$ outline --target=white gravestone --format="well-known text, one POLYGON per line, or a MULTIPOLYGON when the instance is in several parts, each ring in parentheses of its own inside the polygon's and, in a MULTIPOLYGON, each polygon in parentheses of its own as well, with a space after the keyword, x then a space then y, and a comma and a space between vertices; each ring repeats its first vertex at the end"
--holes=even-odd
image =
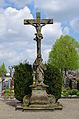
POLYGON ((2 87, 2 81, 0 79, 0 95, 1 97, 2 87))

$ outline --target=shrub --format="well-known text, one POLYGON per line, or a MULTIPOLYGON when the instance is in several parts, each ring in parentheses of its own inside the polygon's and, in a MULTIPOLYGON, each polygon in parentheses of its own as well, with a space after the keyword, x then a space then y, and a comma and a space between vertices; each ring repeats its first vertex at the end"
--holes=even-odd
POLYGON ((79 90, 77 93, 77 96, 79 96, 79 90))
POLYGON ((68 96, 69 94, 70 93, 66 92, 65 91, 64 96, 68 96))
POLYGON ((18 65, 14 66, 15 70, 14 77, 14 90, 16 99, 20 100, 18 101, 23 101, 23 97, 26 95, 30 95, 31 93, 31 88, 28 86, 32 85, 32 81, 33 83, 32 78, 32 66, 30 64, 26 63, 21 63, 18 65))
MULTIPOLYGON (((14 84, 14 88, 15 96, 18 100, 23 101, 23 97, 26 95, 30 95, 31 93, 31 88, 28 86, 32 85, 33 82, 32 77, 32 66, 27 63, 23 64, 21 63, 13 68, 15 68, 14 79, 15 77, 14 84)), ((47 69, 45 72, 44 76, 45 80, 44 82, 49 86, 47 90, 48 95, 49 94, 53 94, 56 98, 56 102, 61 96, 62 82, 62 75, 58 69, 53 67, 50 65, 46 65, 47 69)))
POLYGON ((62 75, 59 70, 59 69, 52 66, 48 64, 46 66, 47 70, 45 72, 45 77, 44 75, 45 81, 44 79, 45 85, 46 83, 49 87, 47 89, 47 93, 49 94, 53 94, 55 96, 56 100, 56 101, 61 97, 62 83, 62 75))
POLYGON ((62 96, 66 96, 71 95, 72 96, 73 95, 77 95, 78 96, 79 95, 79 91, 76 89, 71 89, 73 90, 69 89, 63 89, 62 92, 62 96))
POLYGON ((71 90, 66 88, 67 89, 63 89, 61 95, 64 96, 68 96, 71 90))
POLYGON ((69 94, 70 95, 76 95, 78 91, 77 89, 72 89, 69 94))
POLYGON ((5 94, 8 96, 10 96, 10 89, 5 89, 5 94))

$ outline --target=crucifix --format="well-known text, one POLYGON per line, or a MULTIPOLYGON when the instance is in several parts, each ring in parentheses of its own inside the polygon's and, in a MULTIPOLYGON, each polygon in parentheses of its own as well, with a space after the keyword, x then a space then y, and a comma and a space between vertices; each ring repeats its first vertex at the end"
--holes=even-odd
POLYGON ((47 24, 53 24, 53 19, 40 19, 40 12, 37 12, 36 15, 36 20, 34 19, 25 19, 24 21, 24 25, 31 25, 35 27, 36 29, 36 35, 35 33, 36 36, 34 40, 38 41, 37 42, 37 58, 41 58, 41 39, 43 39, 43 37, 41 33, 41 31, 42 27, 46 25, 47 24))
POLYGON ((40 16, 40 12, 37 12, 36 15, 36 19, 24 19, 24 25, 31 25, 35 27, 36 31, 34 40, 36 40, 37 44, 37 57, 33 65, 34 76, 35 78, 34 79, 38 81, 43 83, 44 73, 45 68, 43 62, 42 64, 41 50, 41 41, 43 38, 42 33, 41 35, 41 31, 42 27, 46 25, 47 24, 53 24, 53 19, 41 19, 40 16))

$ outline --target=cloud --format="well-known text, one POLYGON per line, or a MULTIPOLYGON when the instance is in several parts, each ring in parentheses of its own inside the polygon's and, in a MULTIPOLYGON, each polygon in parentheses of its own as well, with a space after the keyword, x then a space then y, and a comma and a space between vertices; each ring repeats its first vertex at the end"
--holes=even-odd
MULTIPOLYGON (((18 64, 18 63, 27 59, 30 63, 33 63, 36 57, 37 50, 36 47, 36 41, 33 40, 35 32, 36 32, 34 27, 30 25, 25 26, 24 23, 23 24, 25 18, 33 18, 33 17, 28 7, 24 7, 23 9, 18 10, 14 8, 10 7, 9 7, 5 9, 0 9, 0 64, 4 62, 5 62, 7 66, 10 65, 18 64)), ((47 25, 42 29, 42 33, 44 37, 44 39, 42 41, 42 54, 45 62, 46 60, 47 62, 49 52, 51 49, 53 44, 57 38, 59 38, 62 33, 62 30, 61 23, 55 23, 52 25, 47 25)))
POLYGON ((3 6, 4 2, 4 0, 0 0, 0 7, 3 6))
POLYGON ((20 8, 23 8, 27 5, 25 4, 29 4, 29 3, 33 1, 31 0, 0 0, 0 7, 6 7, 13 6, 18 8, 22 7, 20 8))
POLYGON ((65 26, 67 27, 64 27, 63 32, 64 35, 69 34, 69 27, 65 26))
POLYGON ((78 10, 79 12, 79 0, 74 0, 76 1, 72 0, 65 0, 67 1, 61 0, 51 0, 49 4, 49 0, 44 0, 46 1, 42 0, 34 0, 35 5, 35 9, 36 8, 40 10, 44 10, 42 11, 47 14, 48 17, 53 17, 55 21, 58 21, 69 20, 73 18, 78 16, 79 18, 78 10))
POLYGON ((15 6, 24 7, 25 7, 28 2, 28 4, 32 1, 30 0, 12 0, 14 1, 10 0, 9 1, 8 0, 9 4, 14 4, 15 6))
POLYGON ((1 12, 0 13, 0 21, 1 19, 0 25, 0 29, 1 27, 0 32, 0 41, 2 42, 6 41, 4 42, 8 41, 7 42, 17 41, 15 40, 26 40, 26 37, 29 37, 31 38, 33 36, 30 36, 30 33, 31 31, 33 34, 33 30, 34 30, 32 26, 28 27, 28 25, 26 28, 24 25, 24 19, 27 18, 33 18, 32 14, 31 14, 29 9, 26 7, 22 9, 18 10, 17 10, 14 8, 8 7, 10 8, 7 8, 1 12), (26 34, 26 29, 28 28, 28 34, 27 32, 26 34), (25 37, 25 38, 22 39, 22 37, 25 37), (29 33, 29 29, 30 31, 29 33))
POLYGON ((48 18, 53 18, 54 20, 54 24, 52 25, 47 25, 42 28, 43 39, 42 42, 42 56, 44 60, 44 62, 48 60, 48 56, 50 51, 51 51, 52 46, 58 38, 62 35, 69 34, 71 30, 70 27, 76 32, 79 32, 79 24, 78 26, 79 20, 79 12, 78 14, 79 8, 79 2, 78 0, 72 1, 74 0, 66 0, 66 2, 62 0, 51 0, 49 5, 49 0, 9 0, 0 0, 0 64, 4 62, 5 62, 7 66, 10 65, 18 64, 18 63, 27 59, 30 63, 33 63, 36 57, 37 50, 36 41, 33 40, 35 32, 35 28, 34 28, 30 25, 24 26, 24 22, 23 24, 25 18, 33 18, 33 16, 31 12, 39 11, 41 11, 42 17, 43 15, 43 14, 48 18), (62 21, 70 21, 69 27, 67 23, 63 26, 62 21), (27 6, 28 3, 31 9, 30 10, 27 6), (8 7, 6 6, 12 6, 16 8, 8 7), (33 8, 34 11, 31 11, 32 9, 33 8), (62 26, 63 27, 65 28, 63 30, 62 26), (2 8, 4 7, 5 9, 2 8), (17 9, 18 8, 20 9, 17 9))
POLYGON ((27 48, 30 49, 32 54, 33 54, 33 50, 32 50, 34 47, 34 41, 32 40, 34 36, 35 29, 31 26, 24 26, 24 22, 23 24, 25 18, 33 18, 32 14, 31 14, 29 9, 27 8, 29 7, 22 8, 24 9, 17 10, 14 8, 9 7, 7 8, 2 10, 1 8, 0 11, 0 44, 1 42, 0 51, 0 62, 1 64, 4 60, 6 63, 7 64, 12 64, 17 63, 21 60, 23 60, 27 58, 30 59, 30 55, 29 54, 26 50, 27 48), (29 46, 29 44, 31 40, 31 44, 29 46), (27 55, 28 53, 28 57, 27 55))
POLYGON ((58 38, 59 38, 62 33, 62 30, 61 23, 57 23, 59 22, 55 23, 51 25, 47 25, 43 27, 42 32, 44 36, 44 40, 47 41, 44 43, 51 45, 51 43, 52 43, 58 38))
POLYGON ((58 22, 65 20, 70 20, 74 18, 75 17, 79 17, 79 12, 78 14, 79 8, 79 0, 66 0, 66 2, 63 0, 51 0, 49 4, 49 0, 12 0, 14 1, 10 0, 0 0, 1 5, 5 7, 9 6, 13 6, 17 8, 23 8, 29 4, 29 5, 32 10, 33 7, 34 11, 37 11, 38 10, 44 13, 47 17, 51 17, 51 18, 53 17, 55 21, 59 21, 58 22))
POLYGON ((75 19, 71 20, 70 24, 72 28, 75 32, 79 32, 79 18, 73 18, 75 19))
POLYGON ((63 34, 62 31, 61 23, 55 23, 52 25, 45 25, 47 26, 43 27, 42 32, 44 39, 43 37, 42 44, 42 52, 44 61, 47 61, 49 54, 50 50, 51 52, 52 47, 56 40, 57 39, 63 34))

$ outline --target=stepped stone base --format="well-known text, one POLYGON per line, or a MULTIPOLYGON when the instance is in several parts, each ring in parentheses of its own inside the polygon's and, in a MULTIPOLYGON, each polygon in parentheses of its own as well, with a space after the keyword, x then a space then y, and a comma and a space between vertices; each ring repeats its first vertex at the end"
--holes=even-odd
POLYGON ((14 109, 16 110, 29 111, 49 111, 58 110, 62 110, 63 108, 63 106, 59 106, 47 107, 28 107, 18 106, 14 109))
POLYGON ((48 110, 46 111, 51 110, 55 110, 56 109, 60 110, 64 107, 61 105, 56 104, 56 100, 54 96, 52 95, 48 95, 46 91, 46 89, 48 86, 44 84, 42 85, 36 85, 38 86, 33 85, 31 86, 32 88, 32 94, 30 98, 27 97, 29 96, 24 96, 23 101, 23 105, 22 106, 18 106, 17 105, 16 110, 29 111, 37 111, 35 110, 39 111, 42 110, 40 111, 44 110, 48 110))

